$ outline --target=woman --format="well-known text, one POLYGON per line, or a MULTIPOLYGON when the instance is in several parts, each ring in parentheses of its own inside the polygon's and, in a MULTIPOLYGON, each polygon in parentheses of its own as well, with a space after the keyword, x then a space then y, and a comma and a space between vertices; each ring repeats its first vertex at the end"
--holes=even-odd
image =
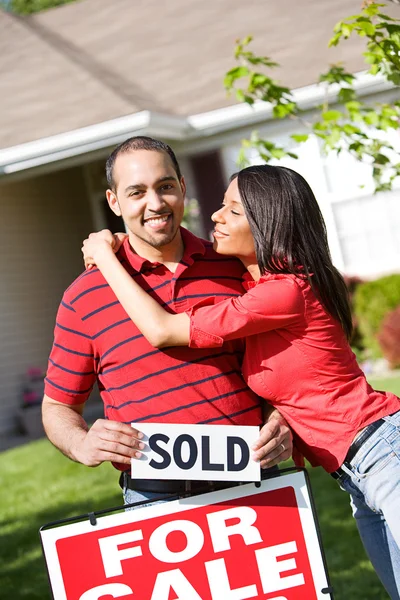
POLYGON ((357 364, 348 342, 352 327, 347 292, 343 279, 331 262, 324 222, 316 200, 306 181, 297 173, 287 168, 262 165, 241 170, 230 182, 222 207, 213 215, 215 248, 218 253, 237 256, 247 268, 244 296, 220 301, 215 297, 203 300, 186 313, 170 314, 135 284, 114 255, 112 238, 96 233, 83 243, 86 265, 96 264, 143 335, 156 347, 187 345, 194 347, 214 347, 237 337, 247 337, 243 373, 248 384, 257 394, 276 406, 292 427, 297 450, 296 463, 302 454, 314 465, 320 465, 335 477, 350 495, 354 514, 364 544, 378 574, 393 599, 400 599, 400 430, 400 400, 392 394, 372 390, 357 364))

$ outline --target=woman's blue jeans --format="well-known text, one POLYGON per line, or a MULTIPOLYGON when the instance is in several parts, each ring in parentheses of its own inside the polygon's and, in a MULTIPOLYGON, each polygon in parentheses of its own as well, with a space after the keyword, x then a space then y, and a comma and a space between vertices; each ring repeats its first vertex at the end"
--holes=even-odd
POLYGON ((400 411, 383 419, 385 423, 367 439, 349 464, 341 466, 345 473, 338 481, 342 489, 350 493, 352 509, 363 544, 378 575, 392 600, 400 600, 400 411))

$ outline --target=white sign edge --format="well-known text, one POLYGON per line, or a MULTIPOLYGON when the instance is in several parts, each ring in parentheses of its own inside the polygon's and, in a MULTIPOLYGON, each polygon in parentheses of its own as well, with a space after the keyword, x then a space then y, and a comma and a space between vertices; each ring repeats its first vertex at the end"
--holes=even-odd
POLYGON ((300 471, 263 480, 259 487, 251 483, 201 495, 167 502, 150 507, 145 507, 97 518, 96 526, 91 525, 88 520, 55 527, 40 531, 46 561, 53 594, 55 600, 68 600, 66 594, 56 548, 56 542, 64 538, 93 531, 93 527, 99 530, 169 514, 176 514, 180 512, 239 498, 254 495, 287 487, 292 487, 295 493, 312 575, 315 585, 318 600, 328 600, 332 598, 331 594, 322 594, 321 589, 328 587, 328 583, 322 556, 315 522, 313 516, 311 502, 308 492, 304 473, 300 471))
MULTIPOLYGON (((144 459, 131 459, 131 477, 139 479, 152 480, 156 479, 183 481, 187 480, 253 482, 261 480, 261 472, 259 463, 251 459, 251 446, 258 439, 260 431, 259 426, 234 425, 184 424, 184 433, 192 436, 198 444, 201 436, 207 434, 215 440, 225 439, 230 435, 238 436, 248 445, 250 452, 250 460, 244 471, 233 472, 223 471, 203 471, 197 461, 195 466, 188 470, 183 469, 174 463, 162 471, 149 466, 146 455, 147 451, 143 451, 144 459)), ((182 434, 182 425, 178 424, 154 423, 142 423, 132 422, 130 426, 145 433, 145 443, 148 436, 157 433, 165 433, 172 437, 176 437, 182 434)))

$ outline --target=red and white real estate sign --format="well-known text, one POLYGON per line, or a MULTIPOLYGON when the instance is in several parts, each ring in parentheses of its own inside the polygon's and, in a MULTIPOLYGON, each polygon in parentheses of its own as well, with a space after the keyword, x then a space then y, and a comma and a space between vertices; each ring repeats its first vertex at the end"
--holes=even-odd
POLYGON ((253 598, 268 600, 324 600, 332 596, 322 591, 328 584, 305 478, 301 471, 262 482, 260 487, 251 484, 98 518, 95 526, 86 521, 42 530, 41 536, 52 589, 55 600, 110 600, 115 597, 124 600, 243 600, 253 598))

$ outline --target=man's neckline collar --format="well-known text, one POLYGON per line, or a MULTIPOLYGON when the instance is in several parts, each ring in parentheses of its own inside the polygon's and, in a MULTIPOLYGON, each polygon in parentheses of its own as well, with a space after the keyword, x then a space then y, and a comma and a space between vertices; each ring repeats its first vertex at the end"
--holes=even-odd
MULTIPOLYGON (((199 238, 185 228, 180 227, 180 232, 183 240, 184 250, 180 263, 189 264, 193 263, 193 257, 196 255, 204 255, 206 251, 206 247, 204 241, 199 238)), ((140 256, 134 251, 129 242, 128 236, 124 241, 123 245, 121 249, 127 260, 135 270, 142 272, 151 270, 163 263, 157 262, 159 261, 153 262, 140 256)))

